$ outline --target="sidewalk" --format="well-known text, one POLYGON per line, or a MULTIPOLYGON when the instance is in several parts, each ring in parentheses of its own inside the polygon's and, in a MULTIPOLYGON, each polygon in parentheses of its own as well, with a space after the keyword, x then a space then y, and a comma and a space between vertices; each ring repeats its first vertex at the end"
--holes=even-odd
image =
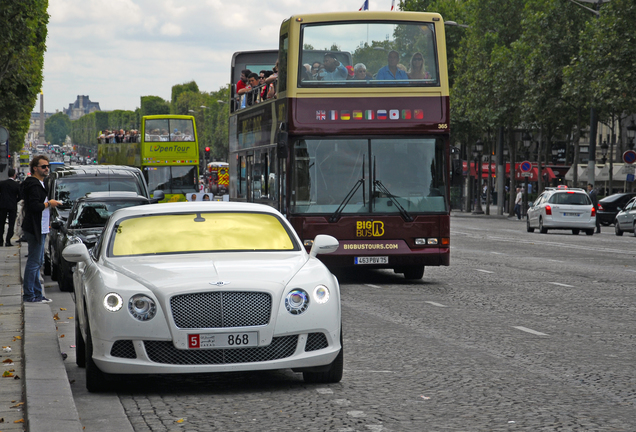
POLYGON ((59 345, 55 322, 52 318, 53 314, 48 304, 22 304, 21 277, 26 260, 26 243, 23 247, 17 246, 0 248, 0 269, 2 276, 2 283, 0 289, 0 340, 2 347, 10 346, 11 352, 0 351, 3 373, 11 373, 15 376, 0 378, 0 418, 5 419, 0 425, 2 431, 56 432, 69 431, 82 431, 81 425, 59 345))

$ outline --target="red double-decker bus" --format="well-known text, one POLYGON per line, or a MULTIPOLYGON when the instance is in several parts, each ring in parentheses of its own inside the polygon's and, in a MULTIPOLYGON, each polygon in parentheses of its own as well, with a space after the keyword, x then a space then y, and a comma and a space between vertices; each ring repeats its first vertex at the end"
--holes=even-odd
POLYGON ((237 83, 243 70, 257 72, 279 65, 274 98, 271 90, 258 86, 239 95, 233 85, 230 121, 230 200, 268 203, 284 213, 309 249, 316 234, 330 234, 341 242, 337 252, 319 257, 331 268, 354 266, 392 269, 410 279, 420 279, 426 266, 450 265, 450 191, 449 97, 443 17, 434 13, 398 12, 353 12, 293 16, 281 24, 278 50, 235 53, 232 62, 232 82, 237 83))

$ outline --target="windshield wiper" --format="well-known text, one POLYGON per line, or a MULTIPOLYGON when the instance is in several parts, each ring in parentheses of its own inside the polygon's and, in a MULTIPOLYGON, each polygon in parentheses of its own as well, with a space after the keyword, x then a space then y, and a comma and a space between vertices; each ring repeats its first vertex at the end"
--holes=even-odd
MULTIPOLYGON (((330 223, 337 222, 341 214, 346 206, 361 186, 364 186, 365 181, 364 174, 364 167, 365 165, 363 160, 362 169, 362 178, 358 179, 350 190, 334 213, 330 216, 329 221, 330 223)), ((366 201, 363 187, 363 205, 365 205, 366 201)))
POLYGON ((383 184, 380 180, 375 180, 374 185, 390 199, 398 209, 403 218, 408 222, 413 221, 413 218, 409 214, 400 204, 395 197, 383 184))

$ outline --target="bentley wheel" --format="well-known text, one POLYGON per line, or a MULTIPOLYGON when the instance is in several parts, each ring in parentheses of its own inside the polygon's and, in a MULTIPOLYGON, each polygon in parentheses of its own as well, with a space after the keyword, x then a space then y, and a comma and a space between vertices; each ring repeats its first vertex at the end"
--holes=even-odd
POLYGON ((91 332, 89 326, 87 326, 85 345, 85 363, 86 385, 88 391, 92 393, 107 391, 109 387, 107 380, 108 376, 97 367, 92 357, 93 353, 93 348, 91 332))
POLYGON ((86 366, 86 350, 85 343, 81 333, 80 328, 77 307, 75 309, 75 334, 76 356, 76 363, 78 367, 83 368, 86 366))
POLYGON ((340 341, 341 343, 341 349, 338 355, 330 365, 328 370, 324 372, 303 372, 303 378, 306 383, 337 383, 341 381, 343 375, 344 357, 344 350, 342 342, 342 327, 341 329, 340 341))

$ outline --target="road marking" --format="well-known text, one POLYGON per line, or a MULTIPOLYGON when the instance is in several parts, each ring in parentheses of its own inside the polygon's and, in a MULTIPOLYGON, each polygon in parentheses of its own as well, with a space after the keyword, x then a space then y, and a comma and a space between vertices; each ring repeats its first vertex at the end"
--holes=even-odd
POLYGON ((626 271, 631 272, 636 272, 636 270, 627 269, 626 271))
POLYGON ((525 327, 519 326, 514 326, 516 329, 529 333, 541 336, 547 336, 547 334, 536 331, 525 327))
POLYGON ((551 259, 547 261, 559 263, 563 263, 565 261, 551 259))
POLYGON ((374 288, 381 288, 381 287, 376 285, 370 284, 364 284, 367 286, 374 288))
POLYGON ((477 271, 489 274, 495 273, 494 272, 481 269, 474 269, 477 271))
POLYGON ((504 255, 504 253, 496 252, 492 251, 489 253, 499 255, 504 255))
POLYGON ((320 394, 333 394, 333 390, 329 388, 317 388, 316 391, 320 394))
POLYGON ((427 301, 425 302, 434 306, 435 306, 444 308, 448 306, 446 306, 442 304, 430 301, 427 301))
POLYGON ((559 286, 566 287, 574 287, 574 286, 566 284, 554 282, 548 282, 548 283, 559 286))
POLYGON ((362 418, 366 417, 366 414, 363 412, 365 411, 351 411, 347 412, 348 415, 353 417, 356 418, 362 418))

